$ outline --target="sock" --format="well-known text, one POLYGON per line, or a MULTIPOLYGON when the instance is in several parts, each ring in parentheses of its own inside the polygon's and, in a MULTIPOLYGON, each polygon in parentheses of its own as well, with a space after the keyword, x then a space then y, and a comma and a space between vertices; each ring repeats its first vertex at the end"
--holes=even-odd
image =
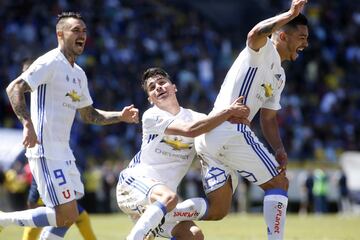
POLYGON ((50 226, 43 228, 43 229, 40 236, 40 240, 63 240, 66 233, 69 228, 70 227, 55 227, 50 226))
POLYGON ((193 220, 198 220, 203 218, 206 214, 208 209, 208 205, 207 201, 203 198, 191 198, 177 204, 175 208, 165 216, 166 222, 188 221, 193 220))
POLYGON ((264 217, 267 225, 268 235, 268 240, 282 240, 284 233, 284 228, 286 217, 286 212, 288 201, 287 192, 281 189, 271 189, 266 191, 265 190, 264 205, 264 217))
POLYGON ((145 211, 138 220, 128 236, 127 235, 127 240, 137 240, 141 239, 142 240, 151 230, 159 225, 164 216, 167 212, 166 208, 164 204, 158 201, 157 201, 150 205, 148 206, 145 211))
POLYGON ((83 239, 90 240, 96 240, 96 239, 95 235, 91 226, 90 219, 88 214, 85 210, 81 212, 75 223, 79 230, 83 238, 83 239))
POLYGON ((41 232, 42 228, 25 227, 23 233, 22 240, 31 240, 38 239, 39 236, 41 232))
POLYGON ((56 220, 55 211, 53 208, 45 207, 40 207, 36 208, 22 211, 11 212, 5 213, 0 213, 0 225, 3 226, 13 225, 24 226, 38 227, 51 226, 56 226, 56 220))

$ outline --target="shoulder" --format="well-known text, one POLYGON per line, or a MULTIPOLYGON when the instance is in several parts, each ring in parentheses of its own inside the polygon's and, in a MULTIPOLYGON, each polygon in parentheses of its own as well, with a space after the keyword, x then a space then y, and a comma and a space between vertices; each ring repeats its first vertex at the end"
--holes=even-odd
POLYGON ((143 113, 142 119, 147 119, 156 118, 156 116, 160 116, 162 112, 158 109, 154 107, 152 107, 148 109, 143 113))
POLYGON ((191 116, 191 118, 195 120, 196 119, 198 119, 206 117, 207 115, 203 113, 192 110, 193 109, 184 108, 184 111, 186 115, 191 116))

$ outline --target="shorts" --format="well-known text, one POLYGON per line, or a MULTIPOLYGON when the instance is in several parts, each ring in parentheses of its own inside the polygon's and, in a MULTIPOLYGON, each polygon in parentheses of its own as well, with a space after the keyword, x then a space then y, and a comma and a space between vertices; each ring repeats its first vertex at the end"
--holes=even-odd
MULTIPOLYGON (((133 222, 137 221, 146 209, 148 205, 152 204, 150 198, 151 192, 153 188, 158 185, 165 185, 165 184, 152 178, 144 176, 137 176, 128 174, 126 170, 125 170, 120 173, 119 180, 117 186, 116 192, 117 200, 118 205, 121 210, 130 217, 133 222)), ((177 223, 171 222, 165 223, 165 219, 164 217, 160 224, 154 229, 151 231, 156 234, 157 237, 170 238, 172 237, 171 233, 173 228, 175 227, 177 223)))
MULTIPOLYGON (((275 158, 259 140, 248 126, 240 124, 236 126, 234 123, 234 129, 230 130, 228 129, 224 130, 220 128, 217 128, 210 132, 195 138, 195 148, 202 160, 211 167, 214 162, 221 163, 220 169, 224 171, 225 176, 231 173, 231 170, 237 172, 249 181, 257 185, 260 185, 270 180, 279 174, 279 170, 276 169, 279 165, 275 158)), ((212 183, 208 181, 209 188, 211 189, 216 182, 212 183)))
POLYGON ((31 158, 28 160, 33 177, 35 181, 38 186, 38 190, 44 204, 48 207, 54 207, 59 205, 64 204, 73 200, 81 198, 84 194, 84 187, 81 181, 80 173, 76 166, 75 161, 60 161, 50 160, 43 157, 38 158, 31 158))

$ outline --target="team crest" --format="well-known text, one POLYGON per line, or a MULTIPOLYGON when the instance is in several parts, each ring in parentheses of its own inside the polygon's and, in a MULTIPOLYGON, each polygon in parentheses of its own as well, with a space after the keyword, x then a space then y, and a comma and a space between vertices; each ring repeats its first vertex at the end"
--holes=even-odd
POLYGON ((64 96, 67 96, 71 98, 72 102, 80 102, 80 97, 76 91, 74 90, 71 91, 65 94, 67 95, 64 96))
POLYGON ((271 85, 272 84, 266 83, 261 85, 264 89, 265 91, 265 95, 266 97, 270 97, 273 96, 273 89, 271 85))
POLYGON ((175 150, 191 149, 192 148, 191 144, 186 143, 182 142, 182 139, 178 137, 176 137, 172 139, 169 137, 165 137, 160 141, 163 142, 170 146, 175 150))

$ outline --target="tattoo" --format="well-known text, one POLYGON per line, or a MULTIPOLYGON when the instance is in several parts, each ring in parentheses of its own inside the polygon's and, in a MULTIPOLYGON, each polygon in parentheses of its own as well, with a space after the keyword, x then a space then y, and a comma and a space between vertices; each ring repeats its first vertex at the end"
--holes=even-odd
POLYGON ((100 125, 107 125, 121 122, 120 115, 118 112, 109 112, 96 109, 92 106, 88 106, 79 110, 82 120, 86 123, 100 125))
POLYGON ((30 114, 27 108, 24 93, 26 92, 30 92, 31 90, 30 86, 22 79, 18 79, 13 82, 8 86, 7 91, 8 97, 13 110, 18 118, 23 124, 25 119, 26 120, 30 120, 30 114))
POLYGON ((268 35, 272 34, 275 28, 276 24, 277 23, 271 22, 264 22, 263 25, 259 26, 259 34, 268 36, 268 35))

